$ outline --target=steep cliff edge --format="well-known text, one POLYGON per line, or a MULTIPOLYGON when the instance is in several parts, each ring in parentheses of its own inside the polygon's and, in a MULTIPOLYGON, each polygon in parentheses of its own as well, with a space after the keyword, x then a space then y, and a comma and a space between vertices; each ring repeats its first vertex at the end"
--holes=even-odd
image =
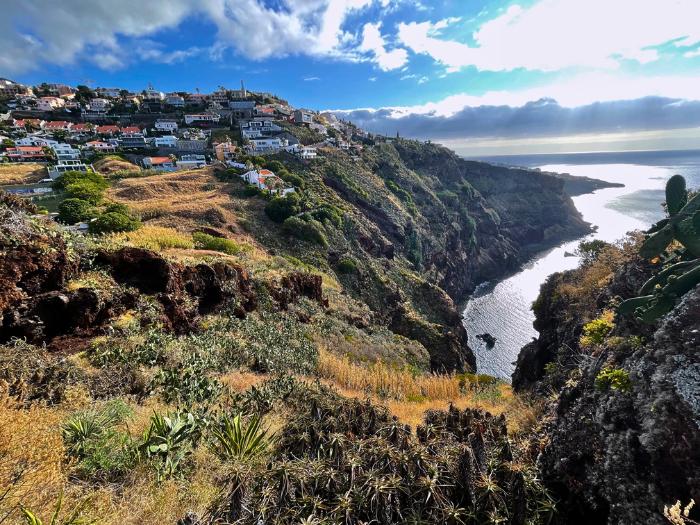
MULTIPOLYGON (((373 321, 422 344, 430 354, 433 370, 475 369, 475 360, 456 304, 481 282, 505 275, 525 261, 532 252, 587 233, 590 226, 584 222, 564 189, 564 183, 551 175, 466 161, 442 146, 398 139, 391 143, 368 144, 358 156, 330 148, 315 161, 305 162, 284 153, 263 161, 273 169, 284 166, 302 186, 293 216, 310 223, 322 234, 323 242, 308 242, 265 215, 266 200, 260 197, 242 198, 241 182, 236 174, 219 173, 202 184, 217 190, 217 199, 230 194, 230 202, 221 204, 222 212, 195 215, 192 210, 161 210, 156 217, 145 217, 146 224, 172 225, 191 230, 214 228, 222 235, 246 235, 269 253, 291 257, 322 271, 334 274, 346 292, 369 307, 373 321), (327 220, 328 210, 336 210, 342 221, 327 220), (351 271, 342 271, 343 264, 351 264, 351 271)), ((159 199, 175 185, 192 184, 175 179, 180 175, 161 175, 116 184, 111 196, 128 205, 145 206, 144 197, 155 191, 149 180, 158 181, 159 199)))
MULTIPOLYGON (((556 394, 540 432, 533 440, 533 446, 539 453, 538 465, 543 479, 560 503, 561 523, 627 524, 632 523, 658 524, 667 523, 663 515, 664 506, 700 496, 700 343, 700 287, 688 293, 671 312, 654 325, 642 325, 629 318, 611 315, 619 299, 634 296, 642 283, 652 274, 653 266, 636 255, 636 248, 608 248, 601 258, 573 271, 553 275, 543 286, 534 307, 539 338, 522 349, 513 378, 514 388, 546 395, 556 394)), ((689 518, 698 520, 697 509, 689 518)))

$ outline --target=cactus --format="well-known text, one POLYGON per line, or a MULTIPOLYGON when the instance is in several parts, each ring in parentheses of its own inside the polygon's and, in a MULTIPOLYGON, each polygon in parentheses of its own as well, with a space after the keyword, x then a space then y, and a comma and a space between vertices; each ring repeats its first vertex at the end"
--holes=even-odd
POLYGON ((637 319, 646 323, 652 323, 673 309, 678 299, 700 283, 700 193, 689 198, 685 179, 679 175, 673 175, 666 184, 666 201, 669 217, 658 222, 647 231, 648 236, 640 250, 640 255, 645 258, 654 258, 663 254, 674 240, 681 244, 682 248, 673 250, 664 260, 668 265, 660 272, 649 279, 640 289, 640 296, 623 301, 617 309, 620 314, 634 314, 637 319))

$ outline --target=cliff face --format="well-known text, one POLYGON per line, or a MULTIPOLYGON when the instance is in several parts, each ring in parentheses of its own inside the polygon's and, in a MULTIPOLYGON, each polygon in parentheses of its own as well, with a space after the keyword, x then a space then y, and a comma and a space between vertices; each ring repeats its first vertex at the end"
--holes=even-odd
POLYGON ((331 156, 304 174, 309 177, 321 176, 323 197, 346 210, 347 225, 343 237, 330 236, 330 260, 349 254, 363 262, 359 278, 340 277, 345 286, 364 301, 398 333, 421 341, 433 356, 432 365, 434 369, 476 367, 455 302, 461 301, 481 282, 502 276, 516 268, 535 251, 587 233, 589 229, 565 192, 563 182, 550 175, 465 161, 446 148, 437 145, 399 140, 391 144, 379 144, 367 150, 351 164, 344 155, 331 156))
MULTIPOLYGON (((542 478, 560 501, 559 511, 564 523, 625 524, 629 523, 666 524, 663 506, 700 497, 700 352, 700 287, 687 294, 672 312, 651 327, 639 325, 634 321, 618 316, 605 339, 593 345, 581 344, 582 326, 620 298, 631 297, 651 272, 651 266, 636 257, 620 265, 607 284, 597 291, 593 308, 588 311, 565 294, 567 287, 586 278, 584 269, 554 275, 543 285, 535 310, 540 337, 521 351, 513 378, 515 389, 558 395, 549 407, 545 424, 534 442, 546 444, 540 449, 539 466, 542 478), (614 385, 607 379, 612 372, 620 381, 614 385)), ((697 510, 689 517, 698 520, 697 510)))

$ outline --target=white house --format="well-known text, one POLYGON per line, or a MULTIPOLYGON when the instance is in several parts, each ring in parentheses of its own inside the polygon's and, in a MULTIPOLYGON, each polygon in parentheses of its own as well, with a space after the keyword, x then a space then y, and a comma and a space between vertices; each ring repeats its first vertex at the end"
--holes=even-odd
POLYGON ((49 146, 54 152, 59 163, 62 161, 75 160, 80 160, 80 152, 76 149, 74 149, 71 145, 63 143, 58 143, 53 145, 49 146))
POLYGON ((95 140, 96 141, 90 141, 85 144, 84 149, 89 149, 93 150, 97 152, 112 152, 116 151, 116 146, 113 144, 107 142, 95 140))
POLYGON ((196 154, 192 154, 188 155, 182 155, 176 164, 178 170, 185 170, 196 169, 206 167, 207 163, 204 155, 196 154))
POLYGON ((57 97, 42 97, 37 100, 37 109, 41 111, 51 111, 62 108, 65 104, 65 100, 61 98, 57 97))
POLYGON ((172 120, 157 120, 154 126, 157 131, 169 132, 171 133, 178 130, 178 125, 176 121, 172 120))
POLYGON ((312 159, 317 157, 317 152, 316 148, 307 146, 299 148, 297 154, 303 159, 312 159))
POLYGON ((142 161, 143 166, 148 169, 159 171, 175 171, 176 167, 175 162, 169 157, 145 157, 142 161))
POLYGON ((154 143, 156 147, 161 147, 176 148, 178 143, 177 137, 172 135, 168 135, 161 137, 155 137, 154 143))
POLYGON ((288 145, 288 141, 284 139, 274 138, 254 138, 249 140, 249 149, 255 153, 274 152, 284 148, 288 145))
POLYGON ((202 114, 193 114, 185 115, 184 118, 186 124, 201 123, 215 123, 220 121, 220 115, 207 113, 202 114))
POLYGON ((121 94, 121 90, 118 88, 98 88, 95 90, 101 97, 112 98, 120 98, 121 94))
POLYGON ((108 110, 111 106, 111 102, 104 98, 95 98, 90 100, 89 106, 90 110, 100 112, 104 112, 108 110))
POLYGON ((295 191, 295 188, 287 186, 285 182, 271 171, 266 169, 262 169, 258 170, 251 170, 241 175, 241 178, 248 183, 254 185, 259 189, 269 191, 271 194, 284 196, 295 191))
POLYGON ((56 165, 50 166, 48 169, 48 174, 51 179, 55 179, 62 174, 69 171, 75 171, 88 172, 88 166, 79 160, 59 160, 56 165))
POLYGON ((265 135, 282 130, 282 128, 269 120, 251 120, 249 121, 241 122, 240 127, 241 131, 241 135, 244 139, 259 138, 265 135))

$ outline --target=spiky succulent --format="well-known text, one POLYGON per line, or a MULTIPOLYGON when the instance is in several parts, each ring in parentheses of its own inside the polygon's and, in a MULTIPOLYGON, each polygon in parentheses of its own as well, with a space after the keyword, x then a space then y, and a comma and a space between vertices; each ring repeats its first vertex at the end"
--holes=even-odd
POLYGON ((680 175, 673 175, 666 184, 666 201, 668 217, 660 221, 647 231, 649 235, 640 249, 640 256, 650 259, 664 255, 665 268, 647 281, 640 290, 640 296, 625 300, 618 308, 619 314, 634 314, 637 319, 646 323, 652 323, 670 311, 681 297, 700 283, 700 192, 691 198, 686 188, 686 180, 680 175), (667 252, 668 247, 675 241, 681 245, 667 252))

